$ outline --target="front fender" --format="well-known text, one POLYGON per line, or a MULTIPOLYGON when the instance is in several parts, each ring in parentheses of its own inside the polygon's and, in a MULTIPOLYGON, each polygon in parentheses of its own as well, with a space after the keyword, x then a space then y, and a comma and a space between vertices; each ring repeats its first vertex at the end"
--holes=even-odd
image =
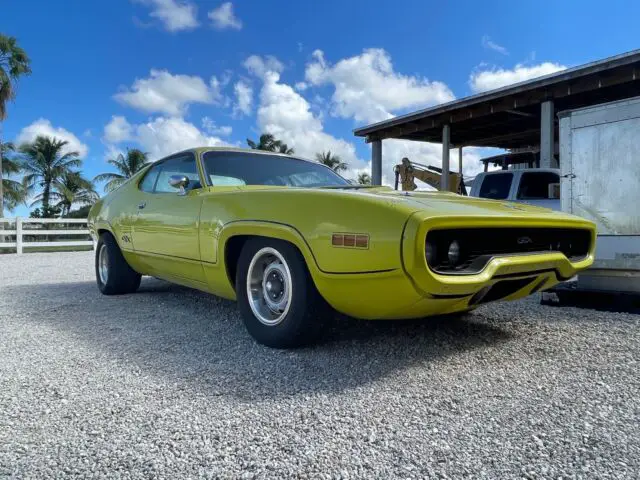
POLYGON ((289 225, 266 221, 241 220, 230 222, 214 230, 213 240, 207 233, 208 229, 202 230, 201 247, 203 266, 211 291, 219 296, 230 299, 235 300, 236 296, 233 281, 228 274, 229 270, 225 253, 230 240, 239 236, 263 237, 286 241, 296 246, 302 255, 313 280, 317 282, 320 276, 321 272, 309 246, 301 234, 296 229, 289 225))
POLYGON ((286 241, 296 246, 303 256, 310 270, 317 271, 321 271, 311 249, 300 232, 293 227, 289 225, 274 222, 260 221, 235 221, 227 224, 222 228, 218 240, 217 263, 225 264, 225 254, 227 243, 232 237, 241 236, 253 236, 271 238, 286 241))

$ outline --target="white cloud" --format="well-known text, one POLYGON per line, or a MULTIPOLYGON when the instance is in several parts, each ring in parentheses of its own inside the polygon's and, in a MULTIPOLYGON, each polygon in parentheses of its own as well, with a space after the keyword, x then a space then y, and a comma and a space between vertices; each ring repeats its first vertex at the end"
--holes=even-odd
POLYGON ((141 3, 148 5, 152 8, 150 16, 160 20, 167 31, 174 32, 184 30, 190 30, 196 28, 199 24, 197 20, 197 7, 192 2, 181 0, 137 0, 141 3))
POLYGON ((313 54, 314 60, 307 65, 305 75, 307 81, 313 85, 331 84, 335 89, 332 98, 332 114, 346 118, 353 118, 359 122, 374 122, 388 119, 399 111, 424 107, 453 100, 454 96, 450 89, 443 82, 431 81, 423 77, 409 76, 395 72, 389 54, 382 49, 367 49, 360 55, 342 59, 334 65, 328 64, 322 51, 316 50, 313 54))
POLYGON ((329 150, 339 156, 353 168, 360 168, 364 167, 364 162, 358 158, 353 143, 335 137, 325 132, 320 118, 313 115, 309 102, 298 93, 289 85, 280 82, 281 63, 272 57, 265 59, 253 55, 245 62, 245 66, 253 73, 263 79, 263 83, 260 93, 260 100, 257 112, 257 124, 260 131, 270 133, 294 148, 296 153, 307 158, 314 158, 316 153, 329 150))
POLYGON ((104 138, 106 142, 116 144, 125 141, 130 140, 132 135, 132 127, 124 116, 116 116, 114 115, 109 123, 104 128, 104 138))
POLYGON ((295 83, 294 87, 296 90, 301 92, 306 90, 308 88, 308 84, 306 82, 302 81, 300 82, 295 83))
POLYGON ((484 35, 482 38, 481 43, 482 41, 482 46, 487 49, 493 50, 503 55, 508 55, 509 53, 507 49, 503 46, 502 46, 491 40, 491 39, 488 35, 484 35))
POLYGON ((232 2, 226 2, 208 13, 208 17, 212 22, 214 27, 218 29, 231 29, 240 30, 242 27, 242 22, 234 15, 232 2))
POLYGON ((232 131, 232 126, 218 126, 210 117, 204 116, 201 121, 203 130, 207 133, 211 135, 216 135, 227 136, 231 135, 232 131))
POLYGON ((252 55, 245 60, 244 65, 247 70, 258 77, 263 79, 267 73, 281 73, 284 68, 283 64, 274 56, 270 56, 261 57, 256 55, 252 55))
POLYGON ((498 88, 553 73, 566 69, 567 67, 561 64, 545 62, 537 65, 527 66, 523 64, 518 64, 512 69, 495 68, 475 71, 471 73, 469 80, 469 85, 474 92, 482 92, 498 88))
POLYGON ((63 152, 65 153, 75 151, 80 158, 85 158, 89 150, 88 146, 80 141, 76 135, 69 131, 61 127, 55 128, 48 119, 41 118, 21 130, 16 139, 16 143, 20 144, 33 141, 38 135, 52 137, 69 142, 63 152))
MULTIPOLYGON (((137 124, 130 124, 124 120, 129 125, 131 134, 127 140, 138 145, 142 150, 148 152, 151 160, 156 160, 170 154, 186 149, 201 146, 223 146, 228 144, 218 137, 205 134, 194 125, 181 118, 158 116, 145 123, 137 124)), ((109 143, 106 148, 110 151, 117 151, 117 146, 109 143)))
POLYGON ((165 70, 159 70, 151 69, 149 78, 136 79, 131 88, 118 93, 114 97, 117 101, 143 111, 152 113, 156 112, 174 116, 183 115, 190 103, 198 103, 211 104, 221 101, 220 83, 214 75, 211 79, 208 86, 200 76, 174 75, 165 70))
POLYGON ((234 115, 250 115, 253 101, 253 90, 251 86, 247 83, 241 80, 234 85, 234 91, 236 99, 233 109, 234 115))
POLYGON ((135 127, 135 137, 137 142, 141 145, 144 150, 149 152, 153 160, 184 149, 201 146, 221 146, 227 144, 221 139, 214 136, 209 136, 200 131, 197 127, 181 118, 158 117, 144 124, 140 124, 135 127))

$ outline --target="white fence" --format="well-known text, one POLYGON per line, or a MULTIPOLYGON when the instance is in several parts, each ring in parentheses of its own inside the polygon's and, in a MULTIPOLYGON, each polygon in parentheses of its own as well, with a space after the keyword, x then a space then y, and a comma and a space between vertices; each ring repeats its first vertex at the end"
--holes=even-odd
POLYGON ((18 217, 14 219, 6 218, 0 218, 0 224, 4 225, 5 229, 0 229, 0 248, 15 248, 18 255, 22 254, 25 247, 62 247, 93 246, 95 249, 95 242, 91 240, 69 241, 70 240, 42 241, 23 241, 25 236, 83 236, 87 237, 90 233, 86 227, 87 219, 53 218, 22 218, 18 217), (47 224, 77 225, 81 226, 84 225, 85 229, 77 228, 70 228, 50 229, 46 227, 47 224), (11 237, 15 235, 15 241, 7 242, 5 237, 11 237), (29 228, 30 223, 34 226, 29 228), (6 228, 8 223, 9 229, 6 228))

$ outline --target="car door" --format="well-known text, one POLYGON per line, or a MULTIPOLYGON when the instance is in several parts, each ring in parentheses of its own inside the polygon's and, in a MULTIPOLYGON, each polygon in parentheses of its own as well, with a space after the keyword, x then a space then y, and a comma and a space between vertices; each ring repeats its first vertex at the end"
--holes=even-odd
POLYGON ((144 258, 154 275, 191 286, 200 287, 199 283, 205 282, 201 263, 199 241, 200 212, 202 203, 202 185, 194 154, 187 152, 162 160, 152 167, 139 184, 141 195, 133 231, 133 243, 137 254, 144 258), (184 193, 169 184, 169 179, 175 175, 185 176, 190 180, 184 193))

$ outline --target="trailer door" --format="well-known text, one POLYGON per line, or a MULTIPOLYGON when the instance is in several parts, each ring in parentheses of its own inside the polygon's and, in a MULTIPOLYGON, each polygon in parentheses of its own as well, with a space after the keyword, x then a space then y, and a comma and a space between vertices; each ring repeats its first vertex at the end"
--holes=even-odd
POLYGON ((593 221, 597 224, 599 235, 640 235, 640 209, 637 204, 640 181, 640 103, 634 103, 634 109, 624 108, 620 111, 614 111, 606 107, 574 113, 571 117, 570 156, 570 165, 563 165, 562 173, 569 183, 570 198, 566 198, 570 212, 593 221))

